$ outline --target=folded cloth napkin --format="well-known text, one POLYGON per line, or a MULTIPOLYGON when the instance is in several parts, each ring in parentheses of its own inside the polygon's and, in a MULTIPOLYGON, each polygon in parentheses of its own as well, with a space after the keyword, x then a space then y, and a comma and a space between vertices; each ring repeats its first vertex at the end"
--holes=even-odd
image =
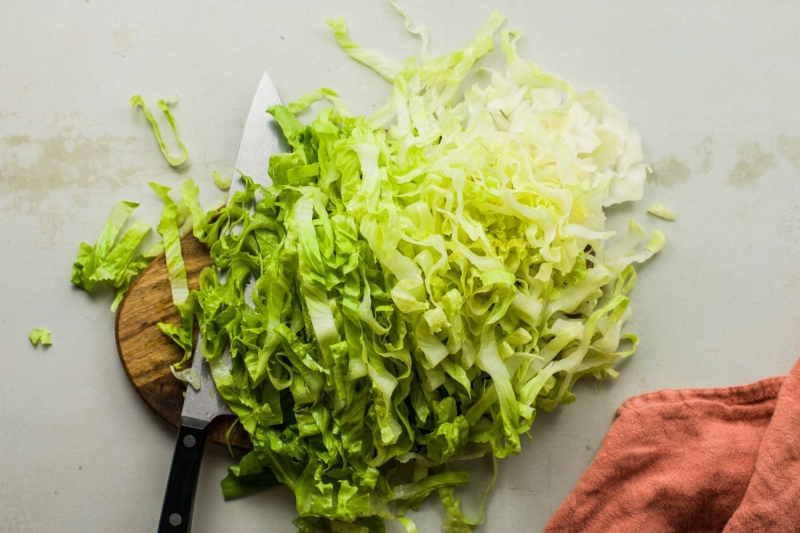
POLYGON ((720 389, 691 389, 658 391, 629 399, 622 406, 596 457, 571 493, 549 521, 544 533, 679 533, 800 533, 800 360, 787 377, 768 378, 745 386, 720 389))

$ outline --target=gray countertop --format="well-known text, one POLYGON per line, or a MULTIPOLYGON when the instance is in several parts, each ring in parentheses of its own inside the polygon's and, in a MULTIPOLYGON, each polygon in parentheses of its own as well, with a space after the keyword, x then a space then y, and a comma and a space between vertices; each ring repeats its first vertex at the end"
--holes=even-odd
MULTIPOLYGON (((334 42, 324 20, 343 13, 357 41, 399 58, 416 52, 418 45, 384 2, 233 2, 61 0, 12 0, 4 4, 0 30, 0 299, 0 532, 35 533, 54 531, 136 533, 155 530, 175 435, 134 393, 117 358, 109 294, 89 296, 69 285, 70 268, 81 239, 94 242, 114 202, 124 199, 142 202, 137 217, 156 224, 160 205, 145 183, 153 181, 175 186, 191 175, 200 185, 207 205, 218 198, 210 173, 232 167, 250 100, 263 70, 268 70, 286 102, 322 85, 338 89, 353 111, 368 113, 387 98, 388 86, 377 75, 348 59, 334 42), (164 162, 141 115, 132 115, 127 98, 141 92, 148 102, 180 93, 174 113, 190 153, 190 166, 178 174, 164 162), (32 326, 52 329, 54 346, 33 349, 26 338, 32 326)), ((500 462, 500 477, 481 531, 539 531, 595 455, 619 405, 632 395, 664 388, 727 386, 789 372, 800 344, 800 69, 798 63, 800 12, 794 2, 706 1, 531 2, 496 0, 492 4, 525 33, 520 53, 583 88, 599 89, 631 117, 655 171, 641 203, 612 210, 619 220, 633 214, 650 229, 661 228, 670 240, 660 256, 641 268, 630 328, 642 336, 640 351, 622 366, 618 380, 577 386, 578 402, 537 420, 521 455, 500 462), (650 202, 663 202, 679 212, 673 224, 643 215, 650 202)), ((224 504, 218 484, 229 461, 226 450, 211 445, 206 451, 195 510, 195 532, 292 532, 293 497, 284 490, 224 504)), ((424 1, 404 2, 414 21, 430 26, 434 53, 463 46, 489 12, 487 2, 424 1)), ((440 530, 441 512, 435 502, 424 507, 418 520, 421 532, 440 530)))

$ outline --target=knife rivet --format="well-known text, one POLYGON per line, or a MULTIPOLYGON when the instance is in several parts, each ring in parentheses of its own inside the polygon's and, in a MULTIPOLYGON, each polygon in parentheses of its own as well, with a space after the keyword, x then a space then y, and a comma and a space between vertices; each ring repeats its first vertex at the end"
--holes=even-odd
POLYGON ((188 448, 192 448, 196 444, 196 440, 194 436, 190 435, 186 435, 183 439, 183 444, 188 448))
POLYGON ((170 525, 175 526, 179 526, 182 522, 182 517, 178 513, 174 513, 169 516, 169 521, 170 525))

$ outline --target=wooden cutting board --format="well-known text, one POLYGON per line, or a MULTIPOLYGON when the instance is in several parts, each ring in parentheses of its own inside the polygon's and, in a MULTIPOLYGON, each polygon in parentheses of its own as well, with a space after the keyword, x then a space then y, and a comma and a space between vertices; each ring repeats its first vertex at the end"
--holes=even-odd
MULTIPOLYGON (((144 401, 172 426, 178 428, 183 402, 184 384, 172 375, 169 365, 178 362, 182 357, 183 351, 157 328, 159 321, 180 325, 180 317, 172 301, 165 256, 162 252, 138 277, 119 307, 116 322, 116 337, 119 354, 124 368, 131 382, 144 401)), ((183 257, 185 262, 190 289, 197 289, 200 271, 211 264, 208 248, 200 242, 189 232, 181 240, 183 257)), ((218 417, 209 425, 208 441, 225 444, 225 433, 236 418, 229 415, 218 417)), ((248 435, 239 424, 232 431, 230 441, 232 445, 241 448, 253 448, 248 435)))

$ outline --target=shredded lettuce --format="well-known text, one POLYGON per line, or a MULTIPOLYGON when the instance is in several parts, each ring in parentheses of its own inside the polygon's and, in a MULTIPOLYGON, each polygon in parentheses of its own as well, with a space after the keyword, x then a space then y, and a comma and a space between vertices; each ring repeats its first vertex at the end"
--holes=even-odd
MULTIPOLYGON (((649 235, 633 220, 622 239, 606 229, 604 207, 641 198, 646 171, 639 135, 629 127, 627 118, 596 92, 580 92, 517 55, 515 30, 499 32, 499 43, 506 60, 505 72, 489 71, 488 83, 461 87, 479 59, 491 52, 504 17, 494 11, 464 49, 430 59, 426 29, 414 30, 402 10, 408 30, 422 37, 422 57, 396 62, 351 40, 343 18, 329 21, 335 39, 349 56, 376 71, 392 85, 390 101, 369 118, 350 114, 335 92, 323 87, 287 105, 270 108, 292 151, 270 156, 269 187, 243 175, 244 185, 220 211, 203 213, 193 181, 185 182, 177 204, 166 187, 150 184, 165 204, 158 228, 166 253, 173 298, 182 323, 158 325, 191 355, 193 316, 201 332, 201 352, 211 367, 217 389, 250 436, 254 447, 221 483, 227 500, 283 483, 295 493, 298 531, 384 532, 384 520, 398 520, 409 533, 417 528, 405 515, 436 492, 446 512, 445 532, 465 533, 481 522, 497 468, 481 500, 477 519, 463 514, 456 491, 470 479, 455 463, 491 455, 493 460, 521 452, 520 436, 530 431, 537 412, 575 401, 574 384, 583 376, 616 377, 615 362, 636 352, 639 338, 622 330, 631 313, 629 294, 636 282, 635 264, 648 260, 665 245, 663 232, 649 235), (198 290, 189 292, 179 244, 182 224, 209 247, 214 266, 201 272, 198 290), (308 124, 296 116, 320 100, 331 102, 308 124)), ((86 248, 79 275, 111 255, 110 246, 125 218, 124 208, 98 246, 86 248)))
POLYGON ((130 98, 130 103, 133 108, 141 107, 145 115, 153 130, 154 136, 164 157, 169 164, 174 167, 178 166, 185 162, 188 158, 188 150, 180 138, 174 118, 169 110, 169 106, 174 105, 177 101, 178 97, 176 96, 172 99, 162 99, 157 102, 158 107, 161 109, 167 119, 176 141, 180 147, 181 155, 177 156, 170 155, 160 131, 160 127, 140 95, 135 95, 130 98))
POLYGON ((130 286, 132 281, 162 250, 158 245, 142 253, 137 253, 137 250, 149 231, 149 225, 136 220, 120 239, 117 238, 138 203, 123 201, 115 205, 102 232, 94 246, 84 242, 80 245, 77 258, 73 265, 71 282, 91 293, 98 282, 105 282, 116 289, 116 294, 110 309, 115 311, 130 286))
POLYGON ((429 46, 430 36, 428 28, 425 25, 418 28, 412 28, 410 18, 404 10, 399 6, 395 0, 388 0, 391 5, 404 20, 405 27, 408 32, 419 37, 421 41, 420 58, 426 61, 429 59, 429 46))
POLYGON ((321 100, 328 100, 340 114, 348 114, 347 106, 338 98, 338 93, 328 88, 321 88, 305 95, 287 106, 287 110, 292 114, 298 114, 304 111, 311 105, 321 100))
POLYGON ((653 203, 648 207, 648 212, 653 215, 669 221, 675 221, 678 215, 672 210, 663 204, 653 203))
POLYGON ((328 24, 333 31, 334 37, 339 45, 342 47, 351 58, 368 66, 383 77, 389 82, 392 83, 401 70, 401 65, 374 51, 365 49, 350 39, 345 20, 341 16, 337 18, 329 20, 328 24))
POLYGON ((202 385, 199 373, 192 367, 180 371, 176 370, 175 365, 171 365, 170 370, 175 378, 191 386, 196 390, 200 390, 202 385))
POLYGON ((29 340, 33 346, 40 344, 44 346, 48 346, 52 344, 51 338, 51 334, 50 330, 43 328, 33 328, 29 335, 29 340))

